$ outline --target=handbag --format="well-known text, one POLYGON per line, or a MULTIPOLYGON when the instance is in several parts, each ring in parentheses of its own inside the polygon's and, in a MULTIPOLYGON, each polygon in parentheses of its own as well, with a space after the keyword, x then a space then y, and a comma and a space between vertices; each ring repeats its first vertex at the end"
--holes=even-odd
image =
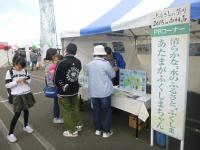
POLYGON ((57 87, 52 87, 48 86, 46 76, 45 78, 45 86, 43 90, 45 96, 49 98, 57 98, 58 96, 57 97, 58 91, 57 87))

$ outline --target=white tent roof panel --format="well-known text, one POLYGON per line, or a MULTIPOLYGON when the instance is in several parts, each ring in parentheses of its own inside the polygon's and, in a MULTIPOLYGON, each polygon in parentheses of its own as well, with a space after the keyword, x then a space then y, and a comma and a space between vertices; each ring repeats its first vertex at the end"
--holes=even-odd
POLYGON ((191 17, 195 19, 200 19, 200 0, 162 0, 164 1, 156 0, 72 0, 54 0, 54 8, 55 16, 57 31, 61 38, 69 37, 84 36, 110 32, 139 27, 148 26, 151 24, 151 18, 152 12, 166 8, 183 4, 190 2, 191 6, 191 17))

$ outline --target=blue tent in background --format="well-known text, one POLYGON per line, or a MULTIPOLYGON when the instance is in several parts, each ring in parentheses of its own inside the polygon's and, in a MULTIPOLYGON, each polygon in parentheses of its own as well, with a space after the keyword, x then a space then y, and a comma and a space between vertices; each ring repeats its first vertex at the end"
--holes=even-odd
POLYGON ((151 15, 153 12, 167 8, 185 4, 189 2, 191 5, 191 19, 200 19, 200 0, 165 0, 161 2, 160 0, 100 0, 74 0, 72 1, 54 0, 54 10, 56 23, 57 31, 61 38, 74 37, 84 36, 110 32, 117 31, 134 28, 148 26, 151 24, 151 15))

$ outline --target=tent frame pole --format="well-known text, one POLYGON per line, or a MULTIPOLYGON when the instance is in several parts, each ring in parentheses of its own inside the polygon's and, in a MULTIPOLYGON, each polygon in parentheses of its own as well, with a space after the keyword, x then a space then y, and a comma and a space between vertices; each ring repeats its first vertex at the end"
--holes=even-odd
POLYGON ((184 150, 184 140, 181 140, 180 145, 180 150, 184 150))
POLYGON ((151 127, 151 132, 150 145, 153 146, 154 144, 154 131, 151 127))

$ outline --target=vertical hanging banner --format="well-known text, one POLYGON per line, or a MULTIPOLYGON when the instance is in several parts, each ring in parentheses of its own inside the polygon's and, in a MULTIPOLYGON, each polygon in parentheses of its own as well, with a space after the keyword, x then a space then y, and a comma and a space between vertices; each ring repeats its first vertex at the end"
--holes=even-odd
POLYGON ((180 140, 184 139, 185 122, 186 108, 187 84, 187 80, 189 52, 189 45, 190 11, 190 6, 188 5, 173 8, 165 9, 161 11, 158 11, 153 14, 151 34, 152 38, 152 90, 151 113, 151 125, 152 129, 160 132, 180 140))
POLYGON ((54 13, 54 9, 53 0, 39 0, 40 8, 40 46, 42 53, 42 58, 45 58, 46 54, 46 50, 49 48, 55 48, 57 47, 56 36, 55 20, 54 13))

